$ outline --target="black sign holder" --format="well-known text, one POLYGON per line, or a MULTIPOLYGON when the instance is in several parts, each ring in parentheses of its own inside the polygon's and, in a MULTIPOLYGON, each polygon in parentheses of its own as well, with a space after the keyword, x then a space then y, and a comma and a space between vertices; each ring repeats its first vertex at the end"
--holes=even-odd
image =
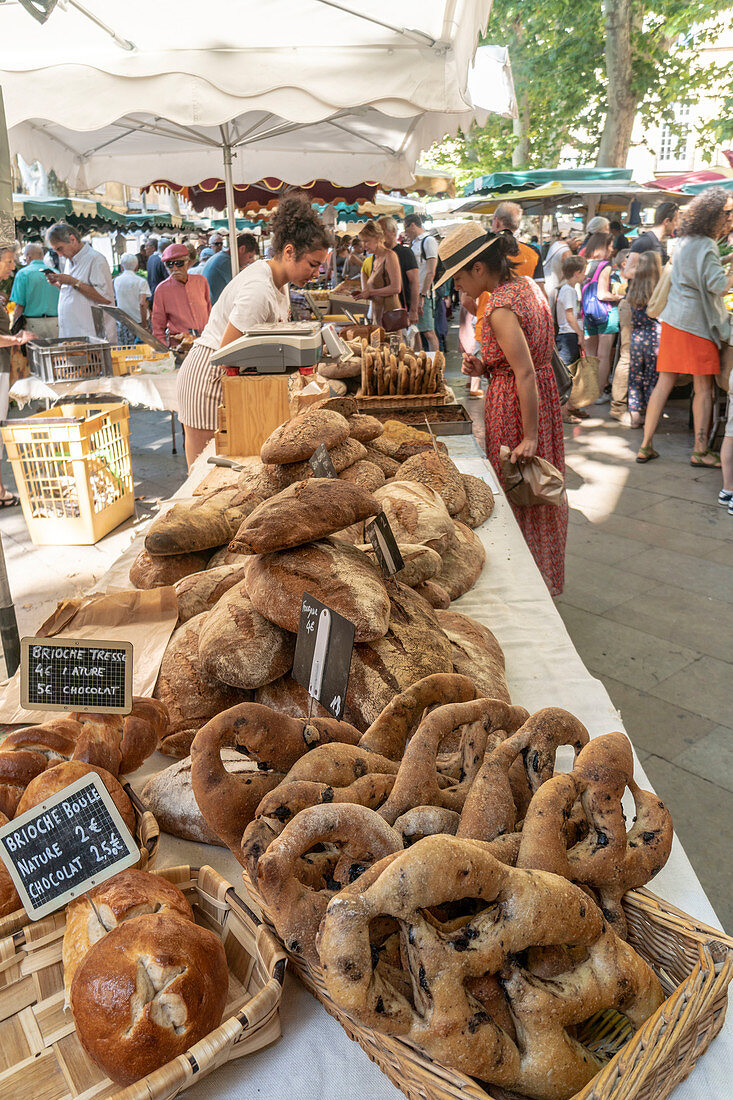
POLYGON ((300 617, 292 673, 293 678, 307 690, 310 697, 309 718, 312 712, 313 700, 320 702, 334 718, 341 719, 344 711, 355 632, 354 624, 307 593, 303 593, 300 617))
POLYGON ((315 477, 322 477, 334 478, 338 477, 325 444, 321 443, 308 461, 311 466, 315 477))
POLYGON ((382 510, 374 519, 365 525, 365 534, 371 542, 382 571, 388 576, 392 576, 404 567, 404 561, 387 516, 382 510))
POLYGON ((132 710, 133 647, 132 642, 79 639, 26 637, 21 640, 21 662, 20 703, 24 709, 32 711, 57 710, 126 714, 132 710))

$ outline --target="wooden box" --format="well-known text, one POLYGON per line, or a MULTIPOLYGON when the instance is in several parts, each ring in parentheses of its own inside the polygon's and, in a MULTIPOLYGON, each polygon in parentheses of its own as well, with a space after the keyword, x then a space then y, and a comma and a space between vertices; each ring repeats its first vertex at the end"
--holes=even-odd
POLYGON ((288 373, 283 374, 228 376, 223 377, 223 404, 226 428, 216 433, 216 453, 230 455, 249 455, 258 454, 263 443, 278 426, 289 418, 288 387, 288 373))

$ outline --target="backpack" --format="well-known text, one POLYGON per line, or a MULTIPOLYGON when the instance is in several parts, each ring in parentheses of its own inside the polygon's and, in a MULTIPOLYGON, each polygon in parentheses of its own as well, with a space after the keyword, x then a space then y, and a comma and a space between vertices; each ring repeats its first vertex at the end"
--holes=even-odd
POLYGON ((584 318, 598 325, 604 324, 608 319, 610 312, 610 303, 600 301, 597 294, 599 275, 609 261, 598 261, 595 269, 589 280, 584 283, 581 296, 581 305, 584 318))
MULTIPOLYGON (((438 255, 436 264, 436 268, 433 280, 433 284, 439 281, 445 271, 445 266, 438 255)), ((426 254, 425 245, 427 238, 430 235, 426 234, 420 239, 420 249, 422 261, 425 262, 429 259, 426 254)), ((431 287, 431 291, 427 298, 433 299, 435 292, 431 287)))

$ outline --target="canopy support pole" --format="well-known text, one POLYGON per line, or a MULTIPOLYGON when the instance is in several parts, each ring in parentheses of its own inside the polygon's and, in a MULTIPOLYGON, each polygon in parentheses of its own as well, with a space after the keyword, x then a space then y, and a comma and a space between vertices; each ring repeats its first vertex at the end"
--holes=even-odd
POLYGON ((229 243, 232 278, 239 273, 239 260, 237 243, 236 210, 232 171, 233 155, 232 146, 229 140, 228 126, 222 126, 221 130, 223 141, 222 149, 223 153, 225 182, 225 191, 229 232, 229 243))

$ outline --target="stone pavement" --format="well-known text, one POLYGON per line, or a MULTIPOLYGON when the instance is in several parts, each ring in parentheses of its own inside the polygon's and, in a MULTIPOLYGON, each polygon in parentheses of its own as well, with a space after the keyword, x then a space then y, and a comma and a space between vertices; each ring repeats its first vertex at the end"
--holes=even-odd
MULTIPOLYGON (((722 484, 720 472, 689 467, 692 436, 688 426, 688 401, 673 401, 668 406, 654 444, 661 457, 643 466, 634 462, 642 432, 623 428, 609 416, 608 405, 589 409, 593 416, 578 426, 565 426, 568 495, 570 507, 565 592, 556 602, 570 636, 589 671, 604 683, 655 789, 671 808, 677 833, 726 931, 733 932, 733 893, 731 889, 731 853, 733 849, 733 520, 715 499, 722 484)), ((466 398, 467 388, 458 372, 458 356, 449 355, 448 379, 473 417, 475 436, 483 443, 483 401, 466 398)))

